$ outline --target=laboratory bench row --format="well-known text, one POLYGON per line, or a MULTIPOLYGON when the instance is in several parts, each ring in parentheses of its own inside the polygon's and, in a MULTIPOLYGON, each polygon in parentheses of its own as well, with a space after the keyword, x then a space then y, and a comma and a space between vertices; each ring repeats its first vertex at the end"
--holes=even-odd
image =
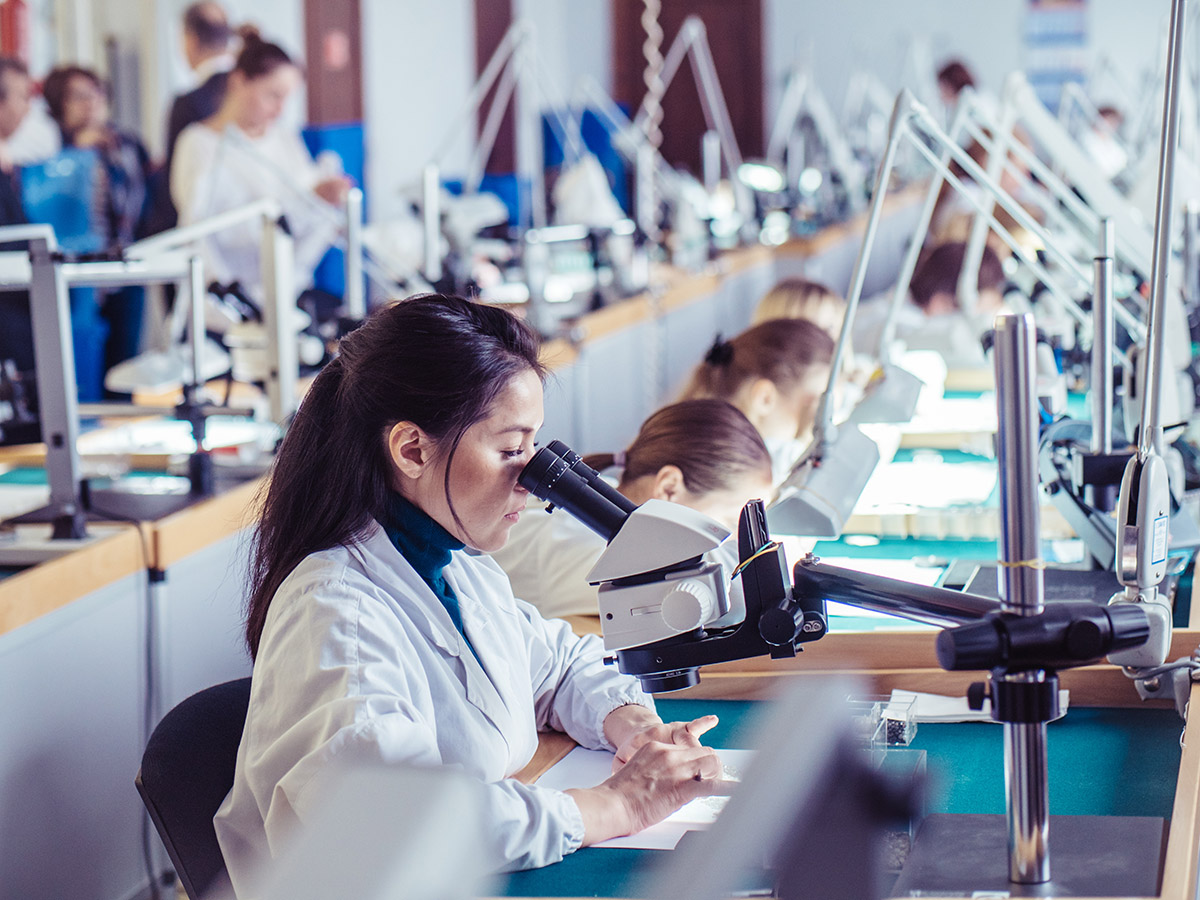
MULTIPOLYGON (((71 553, 20 571, 0 571, 0 683, 8 684, 0 718, 0 897, 60 897, 84 894, 103 900, 127 900, 144 895, 143 810, 132 784, 148 731, 164 712, 196 690, 250 672, 242 634, 246 554, 260 480, 253 480, 157 521, 95 525, 95 539, 71 553)), ((777 248, 748 248, 725 255, 703 274, 676 278, 664 287, 582 317, 567 338, 547 342, 546 434, 586 451, 620 449, 652 410, 670 398, 718 332, 733 335, 745 327, 759 298, 780 277, 803 275, 846 290, 863 227, 861 219, 777 248)), ((1170 817, 1169 876, 1194 885, 1200 761, 1178 753, 1180 722, 1169 709, 1139 707, 1131 684, 1113 667, 1098 666, 1063 675, 1074 706, 1130 707, 1117 712, 1085 709, 1051 726, 1052 734, 1080 735, 1054 751, 1068 761, 1095 745, 1094 765, 1059 783, 1052 812, 1070 813, 1095 780, 1108 792, 1093 799, 1097 811, 1127 812, 1115 797, 1138 797, 1138 814, 1170 817), (1123 765, 1151 755, 1144 768, 1123 765)), ((666 715, 692 715, 693 709, 719 707, 724 729, 717 737, 735 747, 750 732, 741 725, 757 702, 796 676, 851 671, 875 692, 895 687, 955 694, 971 679, 937 669, 931 630, 885 628, 848 619, 793 661, 752 660, 710 667, 689 694, 663 704, 666 715)), ((827 542, 816 549, 828 558, 996 559, 994 535, 892 509, 890 516, 855 523, 874 535, 864 541, 827 542)), ((630 896, 654 852, 583 851, 559 865, 510 879, 504 891, 531 896, 630 896)), ((929 799, 931 810, 994 812, 996 785, 957 788, 956 781, 981 768, 998 779, 998 766, 972 762, 996 756, 997 725, 975 725, 959 731, 922 726, 931 767, 952 780, 929 799)), ((868 276, 867 295, 889 286, 919 208, 917 193, 890 200, 868 276)), ((0 511, 36 504, 42 494, 37 475, 0 457, 0 511)), ((1190 654, 1200 636, 1190 602, 1171 657, 1190 654)), ((944 460, 961 452, 962 439, 931 430, 914 445, 939 447, 944 460)), ((155 866, 166 867, 165 855, 150 838, 155 866)), ((901 449, 898 462, 922 462, 916 451, 901 449)), ((1169 879, 1162 896, 1184 897, 1169 879)))

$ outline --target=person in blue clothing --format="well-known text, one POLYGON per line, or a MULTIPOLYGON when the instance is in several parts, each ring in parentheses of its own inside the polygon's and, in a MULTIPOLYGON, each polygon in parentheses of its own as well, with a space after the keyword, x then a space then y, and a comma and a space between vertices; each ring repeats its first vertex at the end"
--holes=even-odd
MULTIPOLYGON (((94 211, 101 242, 108 248, 124 247, 144 235, 143 223, 147 208, 152 167, 149 155, 139 138, 111 124, 106 86, 97 73, 84 67, 69 65, 55 68, 47 76, 43 85, 43 93, 49 112, 61 130, 63 147, 95 150, 99 160, 98 208, 94 211)), ((108 332, 104 344, 104 370, 140 352, 145 292, 140 285, 97 291, 96 301, 108 332)))

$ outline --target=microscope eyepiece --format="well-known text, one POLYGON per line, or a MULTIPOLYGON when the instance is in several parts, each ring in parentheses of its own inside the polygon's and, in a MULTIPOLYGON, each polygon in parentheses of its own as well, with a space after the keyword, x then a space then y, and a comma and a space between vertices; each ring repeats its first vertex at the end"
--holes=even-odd
POLYGON ((573 472, 585 480, 591 488, 607 499, 614 505, 628 513, 632 512, 637 506, 601 477, 597 471, 586 464, 581 456, 571 449, 562 441, 556 440, 549 443, 546 449, 563 459, 573 472))
POLYGON ((604 481, 572 451, 558 440, 546 447, 539 449, 518 477, 518 483, 539 498, 565 510, 608 541, 612 540, 636 506, 604 481))

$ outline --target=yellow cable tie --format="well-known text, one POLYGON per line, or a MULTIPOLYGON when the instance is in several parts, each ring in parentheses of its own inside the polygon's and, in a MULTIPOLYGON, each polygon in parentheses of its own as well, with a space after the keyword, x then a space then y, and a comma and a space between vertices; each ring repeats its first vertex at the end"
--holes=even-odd
POLYGON ((1030 568, 1040 570, 1046 569, 1046 562, 1038 557, 1033 559, 1012 561, 997 560, 998 567, 1005 568, 1030 568))

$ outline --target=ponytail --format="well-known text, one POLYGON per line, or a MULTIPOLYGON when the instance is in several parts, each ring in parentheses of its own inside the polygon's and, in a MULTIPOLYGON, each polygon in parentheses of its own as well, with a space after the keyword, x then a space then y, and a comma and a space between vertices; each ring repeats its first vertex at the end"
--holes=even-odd
POLYGON ((834 341, 819 325, 804 319, 780 319, 761 323, 750 328, 730 341, 723 341, 719 335, 695 371, 682 395, 682 399, 713 398, 732 401, 745 384, 761 378, 769 380, 783 391, 789 392, 806 380, 813 367, 831 364, 834 348, 834 341))
POLYGON ((618 454, 612 453, 598 453, 596 454, 589 454, 581 458, 583 463, 598 472, 601 472, 614 466, 621 465, 618 461, 618 454))
POLYGON ((257 27, 250 24, 241 25, 237 32, 242 42, 242 47, 237 57, 233 71, 240 73, 246 80, 253 80, 269 75, 279 68, 286 66, 298 67, 296 63, 281 46, 263 39, 257 27))

